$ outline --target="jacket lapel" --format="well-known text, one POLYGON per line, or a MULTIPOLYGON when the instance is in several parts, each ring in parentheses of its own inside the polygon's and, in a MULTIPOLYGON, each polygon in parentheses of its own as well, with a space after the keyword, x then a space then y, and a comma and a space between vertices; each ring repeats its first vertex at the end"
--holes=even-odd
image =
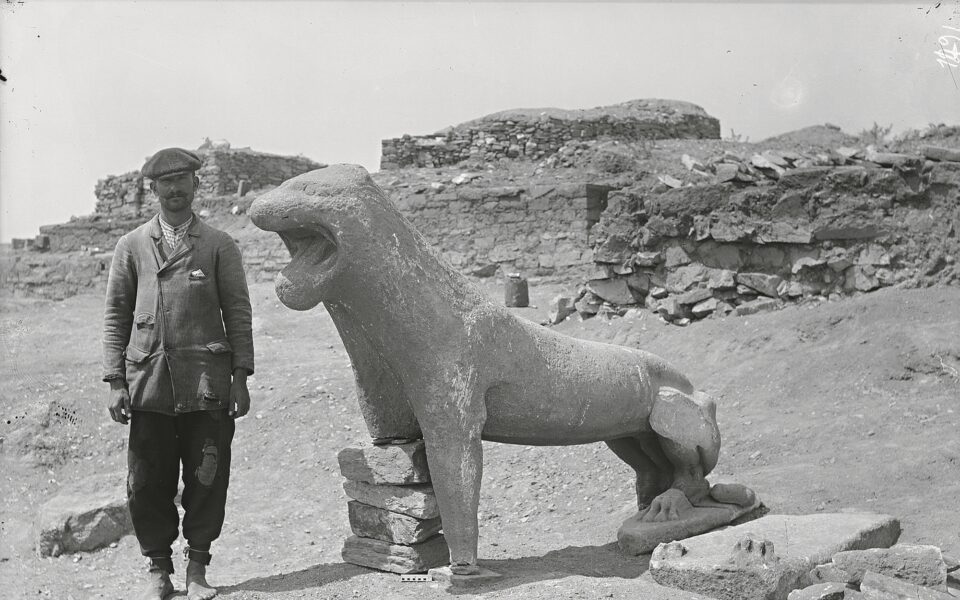
POLYGON ((152 239, 152 249, 157 268, 159 273, 166 260, 161 249, 162 239, 162 231, 159 222, 159 214, 154 216, 149 225, 149 234, 152 239))

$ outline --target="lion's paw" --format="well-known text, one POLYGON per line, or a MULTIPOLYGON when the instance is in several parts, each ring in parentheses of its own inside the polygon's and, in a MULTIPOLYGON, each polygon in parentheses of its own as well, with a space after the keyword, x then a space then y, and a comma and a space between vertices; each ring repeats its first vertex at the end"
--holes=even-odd
POLYGON ((680 520, 686 517, 694 509, 686 495, 680 490, 671 488, 654 498, 649 507, 641 519, 642 522, 658 522, 680 520))

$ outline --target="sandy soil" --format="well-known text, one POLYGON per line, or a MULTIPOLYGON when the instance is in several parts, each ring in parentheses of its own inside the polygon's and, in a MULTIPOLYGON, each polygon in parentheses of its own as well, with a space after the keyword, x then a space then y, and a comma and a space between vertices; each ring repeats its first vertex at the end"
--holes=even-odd
MULTIPOLYGON (((569 335, 641 347, 670 359, 717 399, 724 444, 715 477, 752 485, 773 513, 800 513, 854 509, 888 513, 902 518, 903 542, 933 544, 954 555, 960 554, 960 314, 960 288, 885 291, 834 303, 801 306, 743 318, 712 319, 683 328, 665 325, 649 313, 642 318, 564 322, 558 328, 569 335)), ((299 314, 280 306, 269 283, 252 286, 258 370, 251 382, 253 409, 238 425, 227 524, 214 552, 210 581, 229 599, 346 598, 441 598, 447 595, 437 584, 401 583, 398 577, 342 563, 339 552, 348 529, 345 495, 336 462, 336 451, 367 437, 355 402, 349 362, 328 316, 321 309, 299 314)), ((0 588, 3 598, 128 598, 144 567, 132 535, 99 552, 39 560, 32 552, 31 523, 39 505, 62 486, 100 472, 123 474, 126 429, 110 421, 105 408, 106 386, 98 381, 101 296, 85 295, 58 302, 2 298, 0 302, 0 336, 2 340, 0 448, 0 588)), ((486 444, 480 547, 481 564, 506 576, 478 593, 488 598, 634 598, 648 559, 622 556, 615 543, 616 528, 634 509, 632 473, 601 444, 556 448, 486 444)), ((559 286, 533 283, 531 293, 536 308, 516 309, 518 314, 539 321, 559 286)), ((492 296, 502 299, 502 289, 493 281, 484 283, 492 296)), ((182 566, 175 581, 182 591, 182 566)))

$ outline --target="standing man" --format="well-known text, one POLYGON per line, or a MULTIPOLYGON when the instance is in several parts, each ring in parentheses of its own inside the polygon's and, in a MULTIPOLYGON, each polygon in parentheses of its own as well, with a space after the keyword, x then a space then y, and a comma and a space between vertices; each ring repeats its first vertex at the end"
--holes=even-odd
POLYGON ((247 414, 250 401, 246 378, 255 371, 249 295, 238 246, 229 235, 202 222, 190 207, 200 183, 196 173, 202 162, 194 153, 178 148, 160 150, 145 163, 141 171, 160 203, 159 215, 118 240, 107 284, 104 330, 104 380, 110 383, 109 413, 116 422, 130 425, 128 455, 128 505, 142 554, 150 560, 149 582, 141 597, 145 600, 160 600, 174 592, 172 546, 178 535, 179 516, 175 504, 181 463, 183 467, 183 533, 187 543, 186 589, 190 600, 212 599, 217 593, 205 580, 211 544, 222 532, 235 419, 247 414))

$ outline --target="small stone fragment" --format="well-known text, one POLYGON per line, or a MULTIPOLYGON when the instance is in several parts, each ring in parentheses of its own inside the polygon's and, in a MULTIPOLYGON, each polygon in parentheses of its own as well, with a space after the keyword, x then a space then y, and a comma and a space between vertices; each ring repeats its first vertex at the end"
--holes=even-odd
POLYGON ((947 161, 960 162, 960 149, 956 148, 950 148, 931 146, 922 146, 921 151, 925 158, 938 161, 947 161))
POLYGON ((717 308, 719 301, 715 298, 710 298, 698 303, 691 309, 691 313, 697 318, 703 318, 713 313, 717 308))
POLYGON ((853 579, 851 575, 831 562, 829 563, 818 565, 812 569, 808 575, 809 580, 813 583, 819 583, 834 582, 847 584, 848 583, 857 583, 860 579, 853 579))
POLYGON ((551 324, 557 324, 563 321, 576 311, 573 299, 562 295, 558 295, 551 300, 548 315, 548 319, 551 324))
POLYGON ((930 545, 897 545, 890 548, 858 550, 839 552, 833 556, 833 564, 849 574, 854 582, 859 582, 867 571, 892 577, 922 586, 946 590, 947 569, 940 549, 930 545))
POLYGON ((706 288, 695 288, 680 295, 676 298, 678 303, 685 306, 697 304, 709 298, 712 298, 713 292, 706 288))
POLYGON ((40 557, 57 556, 68 553, 92 551, 108 545, 133 531, 128 508, 123 474, 108 474, 90 478, 71 486, 66 486, 40 507, 34 526, 36 534, 36 551, 40 557))
POLYGON ((731 181, 737 178, 738 172, 738 165, 727 163, 720 163, 716 165, 716 182, 721 183, 731 181))
POLYGON ((860 590, 866 600, 955 600, 954 596, 934 589, 921 586, 894 578, 868 571, 864 575, 860 586, 860 590))
POLYGON ((827 582, 812 585, 805 588, 794 590, 789 593, 787 600, 844 600, 847 588, 845 584, 834 582, 827 582))
POLYGON ((767 298, 763 297, 740 305, 734 309, 734 313, 738 316, 745 316, 773 310, 779 306, 779 302, 771 298, 767 298))
POLYGON ((599 298, 616 305, 626 305, 635 304, 636 302, 629 288, 625 279, 621 278, 615 279, 606 279, 592 280, 586 283, 587 289, 599 298))
POLYGON ((737 273, 736 278, 737 282, 753 289, 760 293, 772 298, 777 298, 777 288, 782 280, 779 276, 762 273, 737 273))

